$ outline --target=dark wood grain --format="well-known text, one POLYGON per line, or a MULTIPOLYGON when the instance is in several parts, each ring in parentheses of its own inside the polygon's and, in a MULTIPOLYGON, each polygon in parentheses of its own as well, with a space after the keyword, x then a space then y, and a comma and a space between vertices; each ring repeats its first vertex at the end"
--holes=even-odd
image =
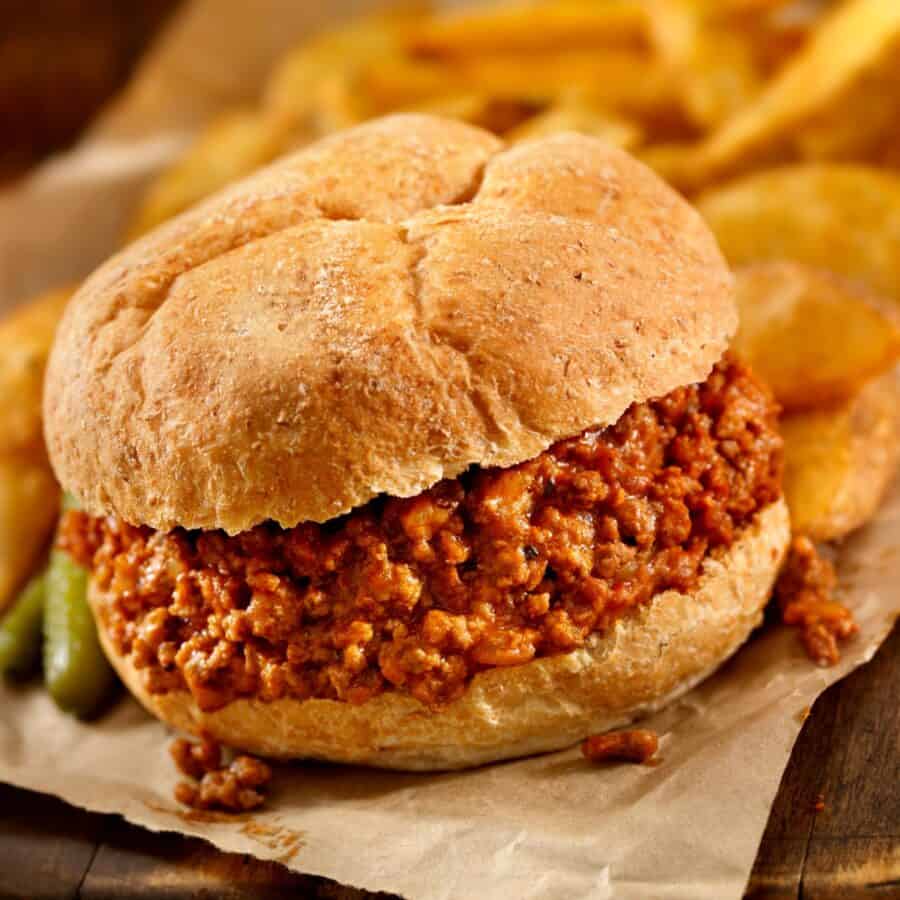
POLYGON ((819 900, 900 897, 900 720, 896 699, 900 694, 900 628, 896 628, 872 662, 829 689, 817 702, 800 735, 780 785, 746 894, 755 900, 819 900), (816 810, 819 799, 825 808, 816 810))
POLYGON ((828 755, 834 733, 836 705, 834 699, 837 689, 833 688, 820 698, 801 732, 784 775, 763 836, 747 894, 752 900, 794 900, 798 894, 816 814, 815 807, 820 786, 813 760, 822 760, 828 755))
POLYGON ((821 788, 825 809, 816 817, 812 837, 813 842, 834 838, 894 838, 900 830, 900 717, 897 713, 898 683, 897 675, 900 652, 900 629, 896 629, 884 652, 878 654, 871 664, 838 685, 834 705, 834 727, 829 753, 814 757, 822 761, 821 788))
POLYGON ((55 798, 18 790, 0 784, 0 897, 57 900, 75 897, 98 848, 104 823, 103 818, 73 808, 55 798))
POLYGON ((365 895, 323 879, 299 875, 274 862, 265 862, 246 855, 220 853, 202 840, 182 838, 172 834, 152 834, 118 821, 115 828, 108 827, 80 889, 80 900, 96 900, 152 897, 156 900, 177 900, 181 898, 209 896, 226 900, 280 900, 284 898, 327 898, 337 900, 361 900, 365 895))
POLYGON ((897 838, 850 838, 842 837, 820 838, 810 843, 802 889, 802 900, 895 900, 900 897, 900 843, 897 838))

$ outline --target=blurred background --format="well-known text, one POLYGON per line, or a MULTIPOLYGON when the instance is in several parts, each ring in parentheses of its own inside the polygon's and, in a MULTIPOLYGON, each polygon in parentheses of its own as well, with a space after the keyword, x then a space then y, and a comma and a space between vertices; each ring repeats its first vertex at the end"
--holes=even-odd
POLYGON ((124 83, 143 50, 178 3, 178 0, 141 0, 135 3, 118 0, 7 0, 2 6, 4 22, 0 44, 0 182, 9 180, 46 155, 69 145, 94 113, 124 83))

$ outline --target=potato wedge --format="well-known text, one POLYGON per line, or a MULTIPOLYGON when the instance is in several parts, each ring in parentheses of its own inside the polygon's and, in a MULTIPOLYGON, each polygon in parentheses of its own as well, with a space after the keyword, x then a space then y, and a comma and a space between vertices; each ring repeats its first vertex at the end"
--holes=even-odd
POLYGON ((898 413, 898 384, 896 371, 891 371, 866 385, 852 400, 836 408, 786 416, 780 425, 785 442, 785 492, 795 532, 806 534, 818 542, 842 538, 868 521, 877 509, 895 473, 900 455, 900 417, 898 413))
POLYGON ((56 327, 74 288, 65 288, 45 293, 19 308, 0 322, 0 397, 4 398, 0 406, 0 455, 19 453, 43 457, 42 414, 42 390, 44 369, 56 327))
POLYGON ((766 262, 743 267, 736 272, 736 294, 740 312, 740 325, 733 347, 773 389, 776 397, 787 412, 833 405, 849 400, 868 380, 892 367, 900 358, 900 326, 894 305, 871 295, 859 285, 832 273, 793 262, 766 262))
POLYGON ((4 610, 19 588, 31 574, 52 533, 59 509, 60 490, 49 468, 43 460, 20 455, 0 455, 0 613, 4 610))
POLYGON ((875 292, 900 301, 900 176, 860 165, 806 164, 765 171, 745 177, 702 194, 696 204, 714 232, 725 255, 733 266, 764 260, 790 259, 830 270, 867 283, 875 292))

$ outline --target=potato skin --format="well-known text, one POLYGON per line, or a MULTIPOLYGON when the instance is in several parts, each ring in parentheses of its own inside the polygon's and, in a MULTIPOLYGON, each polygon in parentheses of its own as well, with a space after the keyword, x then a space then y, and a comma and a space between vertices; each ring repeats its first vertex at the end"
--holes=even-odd
POLYGON ((853 399, 838 407, 786 416, 780 424, 785 443, 785 466, 784 487, 794 530, 818 541, 836 540, 844 537, 864 524, 873 516, 891 482, 900 461, 900 416, 898 412, 898 374, 892 371, 867 384, 853 399))

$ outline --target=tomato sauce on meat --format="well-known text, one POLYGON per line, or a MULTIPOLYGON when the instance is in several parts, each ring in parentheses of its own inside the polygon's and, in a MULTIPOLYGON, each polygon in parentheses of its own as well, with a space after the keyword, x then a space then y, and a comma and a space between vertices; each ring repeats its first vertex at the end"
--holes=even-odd
POLYGON ((840 643, 848 640, 858 633, 859 628, 850 610, 837 601, 835 594, 837 587, 837 576, 832 562, 821 555, 813 542, 807 536, 799 535, 792 539, 786 563, 776 584, 774 592, 781 610, 784 624, 798 628, 798 635, 810 659, 820 666, 833 666, 840 661, 840 643))
POLYGON ((90 569, 105 598, 100 617, 116 648, 140 670, 151 693, 189 689, 202 709, 215 710, 237 697, 318 697, 360 703, 386 690, 404 691, 433 707, 457 698, 477 671, 573 650, 667 588, 689 592, 697 583, 705 556, 726 551, 759 510, 779 498, 782 449, 771 395, 739 361, 727 356, 703 383, 678 389, 658 400, 632 405, 616 424, 559 442, 533 460, 505 469, 473 469, 409 499, 379 498, 336 520, 284 529, 268 523, 232 537, 218 531, 159 531, 75 512, 65 514, 59 544, 90 569))

